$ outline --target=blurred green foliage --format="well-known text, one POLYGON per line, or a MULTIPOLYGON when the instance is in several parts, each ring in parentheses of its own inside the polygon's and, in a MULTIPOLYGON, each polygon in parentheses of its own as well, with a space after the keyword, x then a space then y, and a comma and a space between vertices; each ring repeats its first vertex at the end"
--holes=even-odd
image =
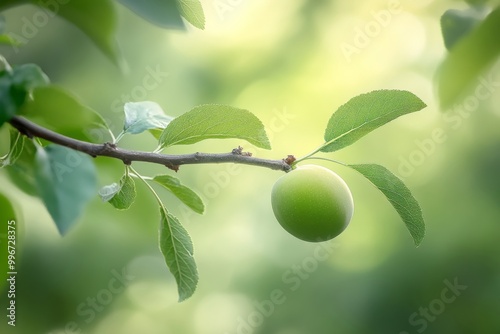
MULTIPOLYGON (((121 73, 79 31, 55 16, 21 47, 0 49, 11 64, 37 63, 55 83, 69 90, 86 104, 100 112, 116 134, 122 130, 124 102, 150 100, 159 103, 168 115, 178 116, 202 103, 223 103, 252 111, 264 122, 274 150, 268 151, 243 144, 257 156, 272 158, 303 155, 322 142, 323 131, 333 111, 354 95, 376 89, 405 89, 413 92, 429 105, 426 111, 402 118, 360 140, 352 149, 335 153, 339 159, 351 163, 370 161, 400 172, 404 160, 413 169, 401 176, 422 206, 428 229, 425 241, 416 250, 399 218, 378 192, 353 171, 331 165, 349 184, 355 199, 355 213, 349 228, 337 239, 322 246, 298 241, 282 230, 271 212, 270 191, 280 172, 247 166, 215 165, 182 167, 176 176, 202 196, 207 207, 204 217, 191 212, 160 186, 156 190, 192 235, 201 282, 196 295, 179 305, 175 286, 157 246, 158 210, 147 189, 137 183, 137 200, 128 211, 118 211, 95 196, 77 227, 61 239, 41 203, 14 187, 3 172, 0 176, 2 190, 22 212, 18 217, 24 225, 16 286, 17 324, 15 329, 0 321, 0 333, 108 333, 244 333, 249 326, 257 333, 299 334, 312 333, 500 333, 500 264, 498 239, 500 235, 500 157, 498 65, 486 73, 492 91, 487 98, 457 102, 448 114, 440 114, 432 77, 446 54, 438 22, 445 9, 465 7, 460 1, 401 1, 399 14, 387 14, 388 1, 365 2, 284 0, 275 2, 208 0, 202 2, 206 16, 206 31, 167 32, 119 8, 117 41, 128 64, 128 73, 121 73), (359 51, 347 58, 341 50, 342 42, 354 46, 359 51), (466 289, 452 291, 455 281, 466 289), (442 131, 439 142, 433 139, 437 130, 442 131), (369 39, 362 41, 362 31, 369 39)), ((5 31, 22 34, 23 25, 37 13, 35 6, 7 10, 5 31)), ((96 161, 101 186, 118 181, 124 170, 122 162, 99 157, 96 161)), ((205 151, 228 151, 242 143, 238 140, 212 141, 168 149, 170 153, 205 151)), ((121 146, 152 151, 157 141, 148 134, 124 137, 121 146)), ((137 163, 136 169, 149 175, 174 173, 161 167, 137 163)), ((0 129, 0 155, 8 148, 8 127, 0 129)), ((0 294, 0 309, 8 307, 5 293, 0 294)))

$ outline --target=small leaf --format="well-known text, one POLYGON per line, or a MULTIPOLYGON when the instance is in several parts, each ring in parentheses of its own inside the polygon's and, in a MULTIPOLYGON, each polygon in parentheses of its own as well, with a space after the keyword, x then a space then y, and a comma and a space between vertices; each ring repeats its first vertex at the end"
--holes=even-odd
POLYGON ((91 129, 102 128, 108 128, 108 126, 103 118, 94 110, 82 104, 73 96, 61 88, 54 86, 37 87, 33 92, 33 98, 27 101, 20 113, 27 118, 34 121, 38 124, 61 134, 77 139, 87 141, 97 141, 103 139, 92 136, 91 129))
POLYGON ((124 107, 125 117, 124 132, 132 134, 137 134, 150 129, 163 129, 171 122, 173 118, 166 115, 161 107, 157 103, 149 101, 145 101, 141 102, 132 102, 126 103, 124 107))
POLYGON ((11 128, 10 131, 10 145, 8 154, 4 157, 0 159, 0 168, 10 165, 14 164, 22 154, 23 149, 25 141, 25 137, 20 132, 16 130, 11 128))
POLYGON ((448 109, 472 87, 477 84, 477 79, 500 55, 500 44, 498 38, 498 33, 500 30, 500 7, 493 11, 469 33, 456 43, 451 51, 440 67, 437 76, 438 95, 442 109, 448 109))
POLYGON ((261 148, 270 149, 271 147, 262 122, 253 114, 246 110, 223 105, 201 105, 182 115, 176 118, 167 126, 163 132, 159 142, 162 147, 168 147, 174 145, 192 144, 207 139, 213 139, 236 138, 243 139, 256 146, 261 148))
POLYGON ((121 187, 118 183, 112 183, 112 184, 104 186, 100 189, 98 193, 101 198, 103 202, 108 202, 120 191, 121 187))
POLYGON ((203 30, 205 27, 205 18, 203 8, 199 0, 178 0, 180 13, 183 18, 185 19, 195 27, 203 30))
POLYGON ((178 286, 179 302, 191 297, 196 289, 198 281, 198 275, 196 265, 193 254, 193 245, 188 233, 180 223, 176 217, 167 212, 165 208, 161 206, 160 210, 161 220, 160 224, 159 237, 160 248, 169 269, 175 278, 178 286))
POLYGON ((62 146, 51 144, 44 148, 37 147, 35 162, 35 178, 39 194, 47 209, 54 221, 60 233, 64 235, 76 222, 79 217, 90 200, 94 197, 97 185, 95 167, 90 157, 84 154, 62 146))
POLYGON ((420 206, 409 190, 403 182, 383 166, 372 164, 364 164, 360 165, 348 165, 363 175, 377 187, 386 197, 401 217, 412 237, 416 246, 420 244, 425 235, 425 225, 420 206))
POLYGON ((194 211, 200 214, 204 213, 204 204, 202 200, 194 191, 187 187, 181 184, 180 180, 175 177, 168 175, 158 175, 153 178, 154 181, 163 186, 167 189, 173 194, 180 200, 194 211))
POLYGON ((377 128, 403 115, 423 109, 426 105, 417 97, 413 94, 407 91, 393 90, 379 90, 357 96, 353 98, 343 105, 332 115, 327 126, 324 137, 325 143, 321 149, 324 152, 332 152, 350 145, 377 128))
POLYGON ((451 50, 455 44, 470 32, 477 24, 483 20, 485 16, 485 12, 475 7, 471 7, 463 11, 454 9, 447 10, 441 17, 441 26, 444 42, 447 49, 451 50))
POLYGON ((132 205, 135 200, 136 196, 136 190, 135 183, 132 177, 126 174, 121 177, 120 184, 114 183, 104 187, 100 189, 99 194, 103 201, 108 202, 112 205, 117 209, 122 210, 126 210, 132 205))
POLYGON ((127 7, 138 15, 147 20, 151 23, 164 28, 185 29, 185 27, 180 15, 176 0, 118 0, 119 2, 127 7))

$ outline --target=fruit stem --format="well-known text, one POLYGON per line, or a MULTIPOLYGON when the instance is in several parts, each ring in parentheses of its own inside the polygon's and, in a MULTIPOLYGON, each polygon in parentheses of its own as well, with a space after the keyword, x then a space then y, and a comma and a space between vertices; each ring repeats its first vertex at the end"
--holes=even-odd
POLYGON ((309 159, 311 159, 312 156, 320 151, 323 146, 320 146, 313 151, 307 154, 306 155, 295 160, 294 165, 298 163, 299 162, 309 159))
POLYGON ((348 166, 349 165, 340 161, 328 158, 318 157, 314 157, 309 155, 297 160, 296 162, 300 161, 309 160, 322 160, 339 164, 344 166, 348 166))

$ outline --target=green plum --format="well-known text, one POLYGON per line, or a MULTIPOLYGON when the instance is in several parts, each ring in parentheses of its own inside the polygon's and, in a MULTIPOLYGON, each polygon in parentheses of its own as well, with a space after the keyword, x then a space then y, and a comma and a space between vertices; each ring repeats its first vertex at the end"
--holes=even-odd
POLYGON ((272 207, 277 220, 283 228, 291 234, 300 239, 311 242, 319 242, 329 240, 339 235, 348 225, 352 217, 354 205, 351 192, 344 180, 331 170, 317 165, 304 165, 297 168, 279 178, 273 187, 271 197, 272 207))

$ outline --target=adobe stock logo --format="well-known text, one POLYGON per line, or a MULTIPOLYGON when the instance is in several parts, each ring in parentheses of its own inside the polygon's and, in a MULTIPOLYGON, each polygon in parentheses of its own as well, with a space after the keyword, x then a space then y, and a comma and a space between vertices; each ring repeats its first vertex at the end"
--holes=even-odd
MULTIPOLYGON (((408 320, 410 325, 416 328, 416 333, 423 333, 428 327, 430 323, 436 321, 437 317, 443 313, 449 305, 457 300, 457 298, 469 287, 459 284, 458 279, 455 277, 452 283, 447 279, 443 282, 445 286, 442 290, 439 297, 430 302, 427 307, 419 307, 418 312, 415 312, 410 315, 408 320)), ((410 334, 410 332, 403 331, 398 334, 410 334)))
POLYGON ((355 35, 351 44, 345 42, 340 45, 341 50, 348 63, 351 63, 353 55, 358 55, 371 44, 372 40, 380 35, 387 26, 391 23, 394 16, 402 13, 401 4, 398 0, 390 0, 387 4, 387 9, 370 12, 373 19, 365 23, 364 27, 355 27, 354 29, 355 35))

